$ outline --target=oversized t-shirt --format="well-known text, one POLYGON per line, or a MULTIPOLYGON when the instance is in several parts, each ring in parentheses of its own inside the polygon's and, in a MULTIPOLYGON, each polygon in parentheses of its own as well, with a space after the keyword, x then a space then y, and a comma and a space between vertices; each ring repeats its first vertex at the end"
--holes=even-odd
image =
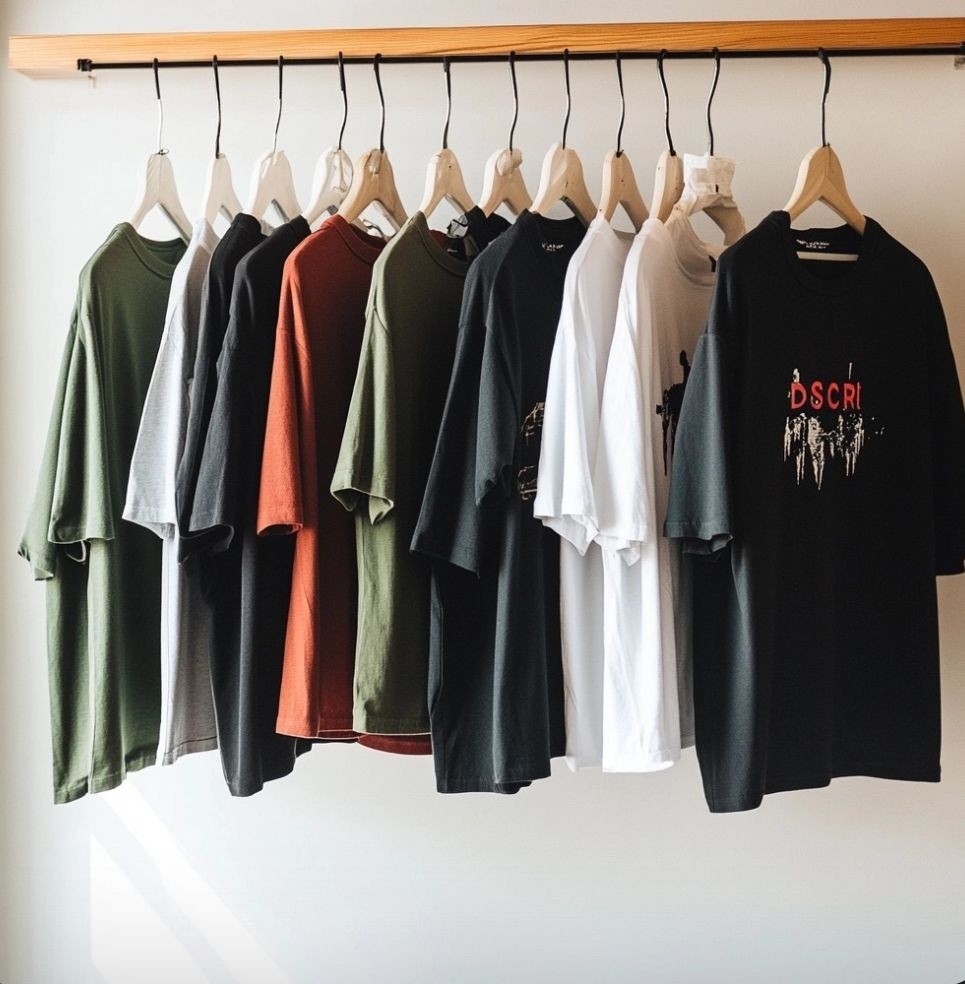
MULTIPOLYGON (((183 448, 178 465, 175 489, 178 521, 181 538, 179 542, 179 560, 183 561, 192 554, 190 520, 197 484, 201 457, 217 386, 217 362, 228 325, 235 269, 241 258, 264 239, 259 220, 247 213, 237 213, 212 254, 204 286, 199 334, 189 393, 188 419, 183 448)), ((188 570, 197 569, 193 564, 188 570)))
POLYGON ((666 224, 649 218, 639 233, 627 264, 605 382, 594 481, 598 541, 604 546, 606 632, 604 685, 606 712, 603 765, 607 771, 650 771, 669 767, 680 757, 681 747, 693 744, 690 625, 692 621, 689 580, 680 563, 680 549, 662 536, 679 408, 697 339, 704 326, 715 277, 716 260, 724 247, 699 240, 687 215, 675 207, 666 224))
POLYGON ((190 379, 194 364, 199 328, 202 288, 210 258, 218 240, 210 224, 203 217, 195 223, 191 240, 172 278, 165 328, 145 401, 130 468, 123 518, 153 531, 162 539, 161 626, 161 722, 158 761, 168 765, 184 754, 216 748, 217 736, 208 664, 211 627, 210 608, 201 594, 198 579, 189 577, 179 563, 175 486, 177 465, 184 444, 190 379))
POLYGON ((559 537, 533 516, 541 428, 549 365, 560 311, 566 266, 586 232, 579 219, 553 220, 527 210, 479 256, 466 279, 453 374, 413 548, 450 566, 440 568, 434 581, 430 705, 437 788, 444 792, 483 791, 511 792, 550 773, 550 759, 565 752, 559 613, 559 537))
POLYGON ((791 230, 788 213, 777 210, 721 256, 707 327, 697 346, 677 428, 666 532, 695 553, 712 555, 695 563, 695 697, 697 749, 708 803, 713 812, 754 809, 768 792, 828 785, 833 777, 857 775, 936 782, 940 775, 940 709, 936 574, 962 573, 965 550, 965 413, 941 303, 927 267, 869 217, 862 237, 849 228, 791 230), (802 260, 796 251, 813 248, 859 255, 854 263, 802 260))
POLYGON ((63 803, 119 785, 127 773, 156 762, 160 721, 160 540, 148 530, 121 520, 125 491, 141 413, 162 335, 172 275, 186 248, 183 240, 157 241, 144 238, 127 222, 117 225, 83 269, 61 365, 37 490, 18 552, 30 563, 34 578, 46 581, 47 631, 55 803, 63 803))
MULTIPOLYGON (((372 267, 386 241, 357 229, 336 213, 292 252, 285 264, 274 353, 257 512, 257 531, 263 535, 294 534, 294 558, 281 686, 276 727, 280 733, 309 738, 354 738, 352 693, 357 619, 357 575, 353 518, 328 493, 349 408, 359 360, 372 267)), ((402 738, 396 746, 398 751, 423 751, 424 741, 402 738)))
POLYGON ((224 773, 232 795, 246 796, 261 790, 265 782, 291 773, 297 754, 310 748, 309 742, 275 733, 291 578, 293 545, 288 537, 259 538, 255 528, 261 465, 282 273, 286 259, 311 230, 300 215, 277 228, 238 262, 234 275, 229 321, 217 363, 216 391, 199 466, 187 546, 190 551, 204 551, 199 558, 213 613, 214 629, 210 653, 211 678, 224 773))
POLYGON ((430 602, 430 565, 426 558, 409 551, 432 458, 452 366, 464 280, 469 267, 466 245, 480 249, 509 225, 500 215, 488 219, 477 206, 467 216, 467 234, 456 240, 430 230, 423 212, 415 212, 391 241, 375 264, 359 367, 331 489, 341 504, 354 511, 358 557, 359 601, 354 690, 354 729, 361 732, 388 734, 428 734, 430 729, 427 703, 430 602))
POLYGON ((596 532, 592 485, 603 384, 614 327, 623 269, 634 235, 617 231, 601 216, 596 216, 567 267, 560 318, 548 377, 534 514, 561 536, 560 573, 561 628, 565 700, 566 758, 572 769, 601 765, 603 749, 604 603, 602 554, 593 540, 596 532))

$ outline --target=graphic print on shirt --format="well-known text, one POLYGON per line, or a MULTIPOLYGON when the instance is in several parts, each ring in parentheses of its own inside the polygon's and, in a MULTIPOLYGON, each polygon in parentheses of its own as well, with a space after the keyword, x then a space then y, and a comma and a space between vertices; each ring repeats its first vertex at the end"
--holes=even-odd
POLYGON ((810 471, 818 490, 822 488, 826 464, 830 459, 841 458, 845 477, 853 476, 867 437, 880 435, 884 429, 866 426, 862 401, 862 382, 853 380, 853 363, 849 363, 847 377, 843 380, 814 380, 807 385, 801 381, 800 371, 795 367, 788 392, 789 410, 784 429, 784 460, 793 459, 798 486, 802 482, 810 464, 810 471))
POLYGON ((676 430, 683 401, 684 392, 691 367, 685 350, 681 350, 679 354, 679 363, 683 370, 683 378, 681 382, 672 384, 669 388, 663 391, 661 404, 657 405, 656 412, 662 418, 663 454, 664 473, 668 475, 668 441, 670 454, 672 456, 676 430))
POLYGON ((543 423, 544 409, 544 402, 538 402, 523 421, 520 430, 522 442, 520 452, 520 467, 517 473, 517 490, 520 497, 524 502, 533 499, 537 492, 537 472, 539 459, 540 441, 543 423))

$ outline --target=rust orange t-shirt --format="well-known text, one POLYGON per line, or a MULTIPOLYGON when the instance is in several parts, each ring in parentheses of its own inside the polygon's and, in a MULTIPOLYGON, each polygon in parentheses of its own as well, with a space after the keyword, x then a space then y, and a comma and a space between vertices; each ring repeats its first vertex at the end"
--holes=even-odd
MULTIPOLYGON (((328 492, 337 460, 359 360, 372 267, 386 241, 359 230, 336 213, 294 250, 286 260, 279 309, 256 524, 260 535, 294 533, 295 549, 277 727, 281 734, 322 739, 353 738, 353 686, 357 617, 357 572, 354 520, 328 492)), ((428 752, 424 741, 381 736, 363 736, 363 744, 400 752, 428 752)))

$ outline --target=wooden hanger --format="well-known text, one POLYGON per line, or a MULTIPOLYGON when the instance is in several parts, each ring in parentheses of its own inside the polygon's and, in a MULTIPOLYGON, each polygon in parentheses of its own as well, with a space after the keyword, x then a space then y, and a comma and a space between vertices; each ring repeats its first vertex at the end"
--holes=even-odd
POLYGON ((597 210, 587 189, 579 156, 565 144, 570 112, 570 92, 568 58, 568 49, 564 49, 564 66, 566 85, 567 105, 561 141, 552 145, 544 158, 539 184, 531 211, 544 215, 558 202, 563 201, 585 224, 589 224, 597 210))
POLYGON ((652 197, 652 215, 662 222, 666 222, 674 206, 679 200, 684 189, 683 162, 674 149, 669 122, 669 94, 665 77, 663 62, 667 52, 664 48, 657 57, 657 68, 664 95, 665 117, 665 128, 668 147, 661 153, 656 167, 654 187, 652 197))
POLYGON ((473 200, 466 187, 461 168, 456 157, 448 145, 448 136, 451 114, 451 86, 450 63, 448 58, 443 58, 443 65, 446 83, 447 101, 447 112, 443 134, 441 150, 430 159, 427 169, 424 195, 419 209, 427 218, 443 200, 449 201, 461 215, 473 208, 473 200))
POLYGON ((173 223, 184 240, 189 242, 192 231, 192 223, 186 216, 178 194, 173 168, 167 149, 162 148, 163 124, 163 106, 160 93, 158 73, 158 60, 154 59, 154 74, 158 111, 158 150, 147 158, 141 183, 141 191, 133 209, 130 224, 136 229, 150 211, 156 207, 173 223))
POLYGON ((278 62, 279 76, 279 100, 272 149, 264 154, 257 162, 253 170, 249 188, 248 205, 244 211, 259 219, 264 218, 270 206, 274 205, 285 221, 290 220, 301 213, 302 209, 297 200, 291 167, 285 152, 277 149, 277 140, 283 106, 283 56, 279 56, 278 62))
POLYGON ((606 155, 603 167, 603 183, 598 214, 610 223, 618 206, 622 206, 633 224, 635 230, 639 231, 643 224, 650 215, 638 187, 630 161, 622 148, 622 135, 625 116, 625 101, 620 54, 616 54, 616 63, 621 101, 621 114, 617 137, 617 148, 606 155))
POLYGON ((505 203, 515 217, 532 206, 532 197, 527 190, 521 168, 523 158, 521 150, 513 147, 513 141, 519 108, 518 91, 515 68, 515 52, 510 51, 509 62, 514 98, 514 115, 510 130, 508 147, 492 154, 485 164, 483 185, 479 206, 488 217, 501 205, 505 203))
MULTIPOLYGON (((865 217, 850 198, 847 190, 842 166, 838 157, 826 139, 826 102, 829 90, 831 69, 829 60, 823 49, 819 49, 819 55, 825 67, 825 82, 822 103, 822 144, 808 153, 800 165, 795 186, 784 209, 792 222, 814 203, 821 201, 825 203, 862 236, 866 225, 865 217)), ((819 254, 803 253, 807 258, 837 256, 853 258, 852 254, 819 254)))
POLYGON ((353 165, 346 152, 340 147, 328 147, 318 160, 314 173, 309 204, 302 213, 309 226, 313 226, 319 218, 338 209, 348 193, 353 177, 353 165))
POLYGON ((379 146, 363 154, 356 163, 349 191, 339 207, 338 214, 350 223, 355 222, 370 205, 375 205, 397 231, 406 222, 407 216, 398 193, 391 164, 384 145, 385 107, 379 72, 380 54, 375 55, 374 68, 382 111, 379 146))
POLYGON ((202 212, 208 223, 213 225, 219 214, 223 214, 229 222, 243 209, 234 188, 230 165, 227 158, 220 152, 220 139, 222 119, 218 63, 216 55, 212 60, 215 83, 218 116, 214 156, 209 165, 204 192, 202 212))

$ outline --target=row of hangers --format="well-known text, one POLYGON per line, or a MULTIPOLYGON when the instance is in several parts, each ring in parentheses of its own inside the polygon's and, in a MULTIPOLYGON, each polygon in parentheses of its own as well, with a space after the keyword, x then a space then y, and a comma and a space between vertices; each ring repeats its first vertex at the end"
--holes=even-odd
MULTIPOLYGON (((220 149, 221 103, 217 56, 212 59, 218 115, 214 154, 207 173, 203 204, 203 215, 212 224, 220 213, 229 220, 242 211, 264 221, 273 206, 285 222, 301 214, 311 226, 323 215, 337 211, 349 222, 377 229, 362 216, 373 205, 397 231, 407 219, 384 143, 385 104, 380 75, 380 55, 374 56, 373 67, 381 108, 379 143, 352 164, 342 145, 348 108, 343 58, 339 53, 338 63, 343 115, 337 144, 323 152, 314 173, 309 206, 304 209, 298 204, 290 163, 277 142, 282 113, 284 57, 278 59, 278 107, 271 149, 256 162, 250 183, 247 207, 243 207, 234 189, 229 161, 220 149)), ((480 206, 487 216, 504 204, 515 216, 526 208, 543 215, 561 201, 587 225, 599 213, 609 222, 621 207, 637 231, 651 214, 639 189, 631 163, 621 143, 626 109, 620 53, 615 55, 621 106, 616 148, 605 156, 600 205, 595 205, 587 188, 580 158, 566 143, 571 104, 568 50, 562 52, 566 92, 566 108, 561 139, 545 155, 536 196, 529 196, 521 170, 522 154, 513 144, 519 106, 514 53, 508 55, 515 107, 507 148, 495 152, 486 163, 480 206)), ((669 98, 662 51, 656 61, 664 98, 664 117, 667 145, 657 162, 652 215, 665 222, 675 205, 689 215, 703 211, 722 230, 726 245, 737 240, 744 222, 729 189, 697 187, 684 180, 683 160, 675 151, 670 131, 669 98)), ((866 221, 848 194, 840 161, 826 139, 826 107, 832 67, 824 50, 817 49, 825 71, 821 110, 821 143, 802 160, 793 192, 785 207, 792 221, 814 203, 822 201, 861 235, 866 221)), ((188 240, 192 229, 179 198, 170 157, 163 145, 163 112, 157 59, 153 60, 158 114, 158 149, 147 160, 141 194, 130 221, 135 227, 157 206, 188 240)), ((428 217, 443 200, 463 214, 476 204, 468 192, 459 162, 447 142, 452 107, 450 61, 443 59, 447 105, 441 148, 429 161, 424 196, 418 208, 428 217)), ((706 108, 710 160, 714 157, 714 138, 711 110, 720 72, 720 54, 715 47, 713 80, 706 108)), ((854 259, 854 254, 819 254, 821 258, 854 259)))

